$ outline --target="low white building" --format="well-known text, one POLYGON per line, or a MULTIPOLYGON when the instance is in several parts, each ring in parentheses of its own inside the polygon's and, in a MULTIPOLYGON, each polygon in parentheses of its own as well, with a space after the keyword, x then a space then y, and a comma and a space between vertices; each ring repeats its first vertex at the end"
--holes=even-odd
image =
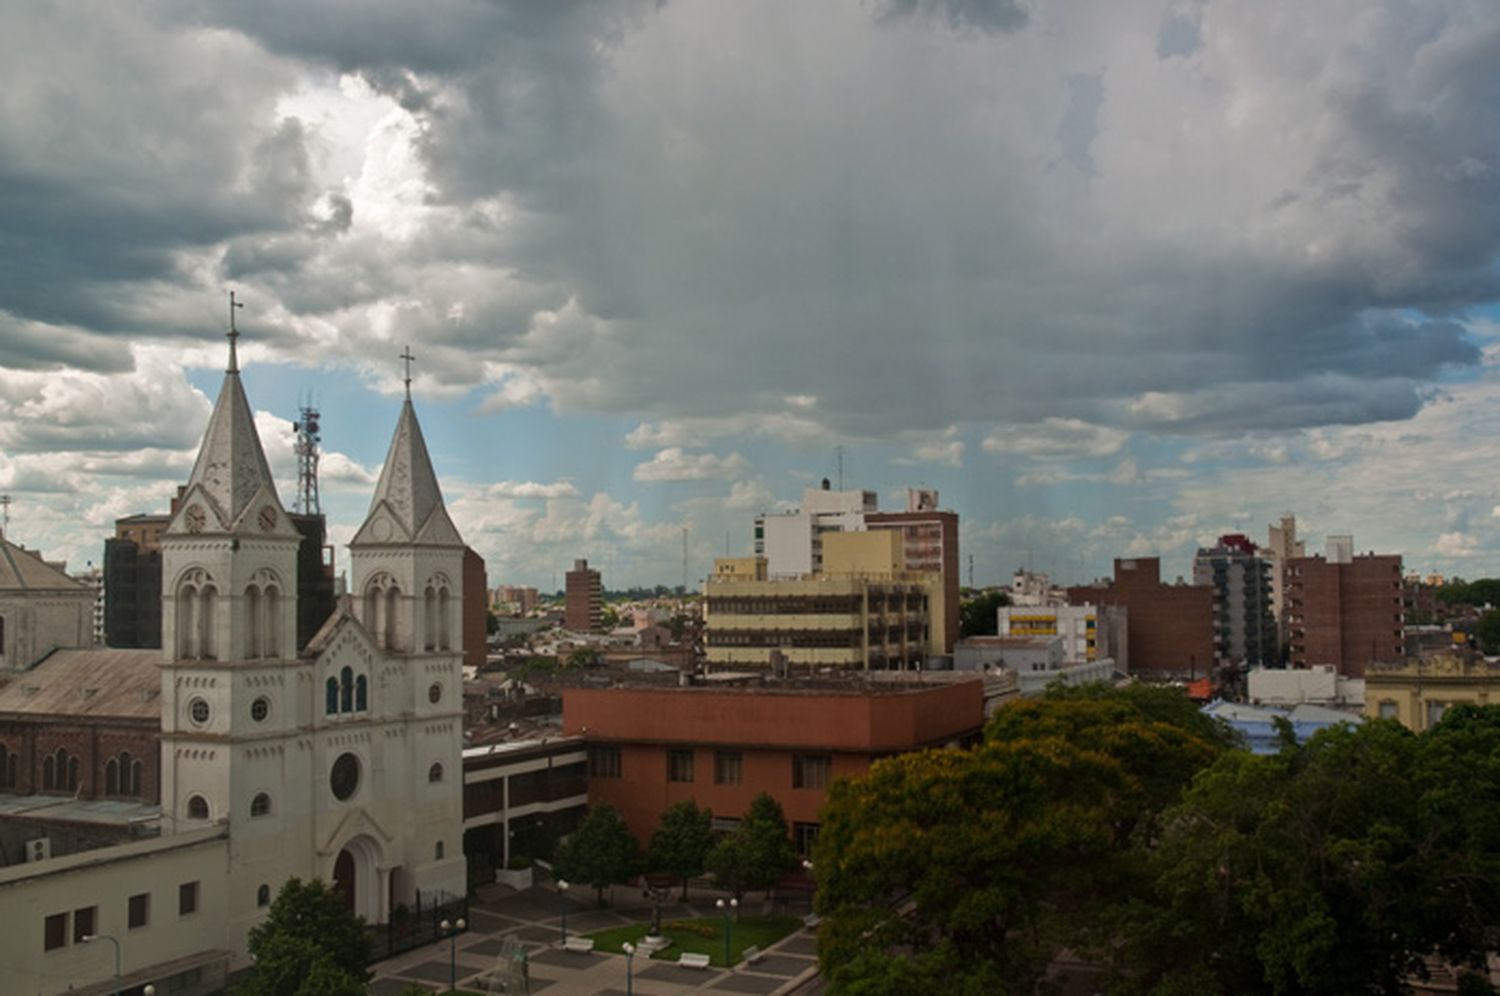
POLYGON ((1308 668, 1288 669, 1255 668, 1249 671, 1247 677, 1247 696, 1251 704, 1286 707, 1307 704, 1346 709, 1355 712, 1362 711, 1365 699, 1365 679, 1342 676, 1329 665, 1319 665, 1308 668))

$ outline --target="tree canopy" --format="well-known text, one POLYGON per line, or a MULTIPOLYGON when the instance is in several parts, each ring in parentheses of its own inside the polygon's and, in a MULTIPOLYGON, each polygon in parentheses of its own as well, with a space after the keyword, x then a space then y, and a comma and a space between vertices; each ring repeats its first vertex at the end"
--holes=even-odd
POLYGON ((739 825, 731 834, 719 841, 708 855, 707 866, 719 884, 738 896, 751 889, 773 889, 782 876, 796 867, 797 859, 781 805, 769 793, 762 792, 755 797, 739 825))
MULTIPOLYGON (((997 710, 979 747, 911 753, 876 763, 865 777, 834 784, 815 851, 822 965, 832 994, 874 996, 903 992, 1032 993, 1059 952, 1069 950, 1108 969, 1108 991, 1136 996, 1397 993, 1434 952, 1459 965, 1478 965, 1500 922, 1500 708, 1454 707, 1436 728, 1419 736, 1388 720, 1338 726, 1264 757, 1235 748, 1229 730, 1204 716, 1175 689, 1063 689, 997 710)), ((1464 979, 1465 992, 1489 992, 1478 974, 1464 979)))
POLYGON ((347 992, 361 992, 369 978, 366 968, 370 954, 369 940, 361 920, 348 909, 344 899, 321 881, 292 878, 284 884, 263 920, 249 931, 248 947, 255 961, 253 970, 236 991, 237 996, 335 996, 347 992))
POLYGON ((557 850, 555 868, 561 878, 589 884, 596 889, 599 904, 604 905, 604 890, 614 883, 626 880, 639 872, 641 864, 640 846, 617 809, 607 805, 592 806, 577 829, 557 850))
POLYGON ((998 630, 998 608, 1012 604, 1008 593, 1000 589, 984 590, 973 597, 961 601, 959 609, 959 634, 961 638, 983 635, 995 635, 998 630))
POLYGON ((715 842, 712 827, 712 812, 707 809, 700 809, 693 800, 687 800, 673 805, 664 812, 659 826, 653 835, 648 848, 647 863, 648 870, 670 874, 682 879, 682 898, 686 901, 688 880, 705 872, 707 857, 715 842))

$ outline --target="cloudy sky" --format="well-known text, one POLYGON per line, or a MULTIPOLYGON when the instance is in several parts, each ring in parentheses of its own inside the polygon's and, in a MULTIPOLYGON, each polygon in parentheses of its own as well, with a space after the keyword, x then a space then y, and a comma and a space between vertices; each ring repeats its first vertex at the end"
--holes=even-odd
POLYGON ((1354 532, 1358 548, 1404 553, 1411 568, 1500 574, 1500 14, 1493 0, 828 0, 258 2, 165 1, 12 4, 0 52, 0 489, 14 497, 9 537, 80 565, 97 560, 116 516, 161 509, 187 473, 225 362, 226 292, 240 296, 244 378, 288 505, 294 482, 290 421, 308 397, 324 412, 324 505, 341 542, 361 519, 398 410, 403 346, 416 352, 414 395, 454 518, 498 582, 556 585, 573 556, 589 556, 613 585, 680 583, 685 528, 691 579, 704 576, 714 556, 748 549, 751 516, 791 505, 843 455, 844 479, 901 508, 907 484, 934 486, 959 514, 977 582, 997 582, 1027 560, 1067 581, 1107 573, 1112 556, 1158 554, 1182 574, 1197 543, 1293 512, 1318 547, 1325 532, 1354 532))

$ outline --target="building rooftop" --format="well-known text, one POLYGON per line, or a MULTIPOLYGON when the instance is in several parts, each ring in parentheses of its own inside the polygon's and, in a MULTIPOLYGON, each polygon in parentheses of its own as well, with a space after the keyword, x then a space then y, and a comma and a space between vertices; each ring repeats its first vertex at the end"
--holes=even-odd
POLYGON ((15 544, 0 535, 0 589, 29 589, 86 591, 87 587, 65 574, 64 565, 45 562, 40 553, 15 544))
POLYGON ((55 651, 30 670, 19 675, 0 692, 0 713, 21 713, 35 715, 61 715, 84 718, 104 717, 160 720, 160 649, 63 649, 55 651))
POLYGON ((161 813, 159 805, 126 800, 86 800, 63 796, 35 794, 29 795, 0 794, 0 819, 21 818, 116 826, 149 823, 159 820, 161 813))

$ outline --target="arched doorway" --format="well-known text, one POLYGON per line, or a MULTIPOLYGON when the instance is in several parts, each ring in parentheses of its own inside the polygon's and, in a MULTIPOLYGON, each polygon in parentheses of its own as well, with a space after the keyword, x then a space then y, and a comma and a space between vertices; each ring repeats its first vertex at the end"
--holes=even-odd
POLYGON ((388 911, 386 900, 387 886, 383 874, 380 845, 368 835, 360 834, 347 841, 337 854, 333 863, 331 878, 333 888, 344 900, 350 910, 370 924, 385 922, 388 911))
POLYGON ((347 908, 352 911, 355 909, 355 859, 348 849, 344 849, 339 852, 334 865, 333 876, 333 890, 342 897, 347 908))

